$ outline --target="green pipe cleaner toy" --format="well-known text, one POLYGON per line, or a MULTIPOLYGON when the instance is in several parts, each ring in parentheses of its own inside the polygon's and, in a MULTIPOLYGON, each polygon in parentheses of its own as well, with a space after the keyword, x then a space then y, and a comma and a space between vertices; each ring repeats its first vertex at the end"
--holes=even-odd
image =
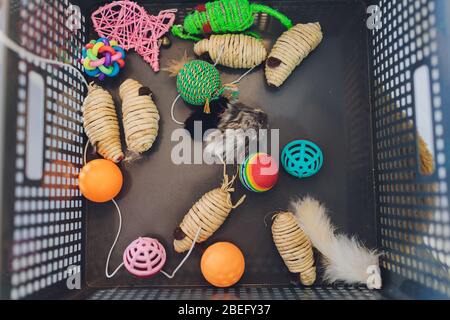
POLYGON ((254 24, 254 15, 257 13, 265 13, 276 18, 289 30, 293 25, 292 21, 287 17, 273 8, 263 5, 254 3, 250 4, 247 0, 220 0, 198 5, 193 12, 189 14, 185 17, 183 25, 176 25, 172 27, 172 34, 182 39, 197 41, 202 40, 197 35, 216 33, 234 33, 246 31, 254 24))

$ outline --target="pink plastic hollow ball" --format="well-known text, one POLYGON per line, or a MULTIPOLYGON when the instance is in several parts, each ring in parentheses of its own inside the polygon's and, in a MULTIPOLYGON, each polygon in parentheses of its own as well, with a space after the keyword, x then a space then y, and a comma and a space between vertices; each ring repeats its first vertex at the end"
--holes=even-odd
POLYGON ((124 267, 133 275, 142 278, 148 278, 158 273, 163 267, 166 261, 166 253, 165 249, 159 241, 155 239, 146 237, 140 237, 133 241, 126 249, 123 256, 124 267))

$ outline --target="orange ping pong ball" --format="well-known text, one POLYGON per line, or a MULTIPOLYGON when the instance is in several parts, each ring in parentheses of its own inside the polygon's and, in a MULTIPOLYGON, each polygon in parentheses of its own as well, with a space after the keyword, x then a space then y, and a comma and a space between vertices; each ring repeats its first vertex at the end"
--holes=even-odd
POLYGON ((118 166, 110 160, 100 159, 99 159, 88 162, 82 169, 79 175, 79 188, 84 197, 94 202, 106 202, 112 200, 121 190, 123 183, 123 176, 118 166))
POLYGON ((204 277, 211 285, 218 287, 229 287, 240 281, 245 269, 245 260, 242 251, 234 244, 227 242, 217 242, 207 248, 201 259, 201 270, 204 277))

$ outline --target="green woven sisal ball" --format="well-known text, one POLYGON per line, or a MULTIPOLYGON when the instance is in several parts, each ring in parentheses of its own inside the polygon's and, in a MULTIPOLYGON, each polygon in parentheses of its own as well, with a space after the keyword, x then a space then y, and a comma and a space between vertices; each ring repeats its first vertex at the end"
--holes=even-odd
POLYGON ((211 64, 207 62, 199 60, 194 60, 185 64, 179 72, 177 76, 177 89, 182 99, 189 104, 200 106, 204 106, 207 102, 218 99, 223 92, 222 82, 219 71, 211 64))

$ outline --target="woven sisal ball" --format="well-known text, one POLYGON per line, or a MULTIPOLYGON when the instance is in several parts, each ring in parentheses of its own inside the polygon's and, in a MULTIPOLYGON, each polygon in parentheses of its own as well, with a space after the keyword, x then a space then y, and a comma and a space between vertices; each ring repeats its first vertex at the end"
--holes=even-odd
POLYGON ((283 149, 281 157, 281 162, 285 170, 290 174, 298 178, 303 178, 310 177, 319 172, 323 164, 323 154, 320 148, 312 142, 305 140, 297 140, 291 142, 283 149))
POLYGON ((177 89, 183 100, 192 105, 202 106, 209 101, 215 100, 219 98, 223 91, 222 88, 222 83, 219 71, 211 64, 207 62, 199 60, 194 60, 185 64, 183 68, 179 72, 177 78, 177 89))
POLYGON ((155 239, 146 237, 140 237, 132 242, 126 249, 123 256, 124 267, 132 274, 138 277, 145 278, 150 277, 158 273, 163 267, 166 261, 166 253, 165 249, 159 241, 155 239))

